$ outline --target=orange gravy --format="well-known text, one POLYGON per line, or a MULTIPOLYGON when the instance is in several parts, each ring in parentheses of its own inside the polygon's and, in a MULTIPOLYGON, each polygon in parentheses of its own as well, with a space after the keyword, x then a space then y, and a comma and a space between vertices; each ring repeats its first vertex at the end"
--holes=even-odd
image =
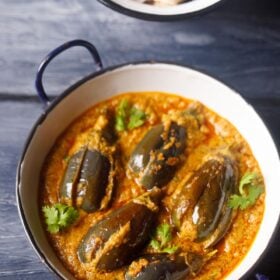
MULTIPOLYGON (((155 92, 133 94, 129 93, 117 96, 95 105, 72 123, 60 136, 46 159, 41 176, 40 208, 44 205, 59 203, 58 191, 66 166, 65 159, 71 154, 82 146, 84 137, 93 126, 100 112, 105 108, 115 110, 121 99, 126 99, 146 112, 148 117, 144 125, 134 129, 118 133, 118 144, 120 148, 120 159, 122 166, 118 172, 118 183, 112 203, 109 209, 92 213, 82 213, 78 221, 71 227, 56 234, 48 234, 50 242, 59 257, 69 271, 78 279, 106 279, 113 280, 124 279, 125 267, 106 273, 100 273, 88 264, 82 264, 77 257, 77 248, 79 243, 88 230, 96 221, 101 219, 109 212, 144 192, 143 188, 138 186, 126 173, 128 159, 135 146, 142 138, 149 128, 161 122, 163 114, 167 114, 174 110, 183 111, 192 106, 198 106, 201 114, 205 121, 201 127, 204 137, 190 140, 191 145, 186 148, 185 159, 179 167, 175 175, 165 188, 165 194, 158 217, 158 223, 170 220, 171 197, 176 193, 176 188, 187 174, 197 169, 205 155, 223 147, 234 147, 237 164, 241 175, 248 170, 261 174, 258 164, 251 151, 249 146, 233 125, 206 107, 199 103, 179 96, 155 92)), ((228 232, 215 248, 217 252, 204 266, 202 270, 192 279, 222 279, 236 267, 246 254, 253 242, 262 220, 264 209, 264 193, 253 206, 243 211, 239 210, 228 232)), ((180 247, 199 250, 199 246, 181 240, 177 234, 174 238, 174 243, 180 247)))

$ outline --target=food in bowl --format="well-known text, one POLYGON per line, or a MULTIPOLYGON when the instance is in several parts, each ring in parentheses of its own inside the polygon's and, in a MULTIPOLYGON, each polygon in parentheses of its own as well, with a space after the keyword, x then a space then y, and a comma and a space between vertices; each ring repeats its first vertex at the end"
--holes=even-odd
POLYGON ((184 2, 187 2, 188 0, 187 1, 183 0, 133 0, 140 3, 141 3, 153 5, 160 6, 171 6, 180 4, 184 2))
POLYGON ((222 3, 222 0, 99 0, 100 2, 113 9, 117 11, 128 15, 150 20, 172 20, 192 15, 196 15, 196 14, 216 6, 220 3, 222 3))
POLYGON ((78 279, 165 279, 167 275, 173 279, 221 279, 231 272, 245 256, 253 242, 263 217, 265 192, 264 180, 257 162, 245 140, 232 124, 199 102, 174 95, 156 92, 130 93, 119 95, 95 105, 76 120, 65 130, 57 140, 46 160, 41 175, 41 189, 39 205, 42 210, 42 219, 51 244, 66 267, 78 279))

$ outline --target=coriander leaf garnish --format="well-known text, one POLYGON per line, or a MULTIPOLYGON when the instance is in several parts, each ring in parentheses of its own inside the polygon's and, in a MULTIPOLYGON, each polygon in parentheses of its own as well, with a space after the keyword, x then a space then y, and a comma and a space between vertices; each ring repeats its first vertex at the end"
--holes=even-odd
POLYGON ((243 210, 255 204, 260 195, 264 192, 264 190, 262 186, 256 184, 257 178, 257 174, 253 173, 246 173, 241 179, 239 185, 239 191, 240 195, 235 194, 230 197, 228 205, 232 208, 235 209, 239 208, 243 210))
POLYGON ((143 125, 146 119, 146 113, 132 105, 125 99, 123 99, 119 104, 116 111, 115 125, 115 129, 120 132, 124 131, 128 129, 130 130, 139 127, 143 125))
POLYGON ((141 110, 134 107, 133 107, 130 112, 129 122, 128 125, 128 129, 131 130, 131 129, 139 127, 143 125, 145 121, 146 117, 146 116, 145 112, 141 111, 141 110))
POLYGON ((171 228, 169 224, 162 224, 158 226, 156 230, 156 235, 159 239, 161 242, 161 246, 165 246, 172 238, 171 232, 171 228))
POLYGON ((150 243, 150 246, 154 249, 158 251, 162 250, 161 249, 161 247, 160 242, 154 239, 152 239, 150 243))
POLYGON ((164 248, 162 251, 164 253, 173 254, 178 250, 178 246, 172 245, 174 246, 164 248))
POLYGON ((43 206, 42 210, 44 214, 46 223, 47 224, 47 228, 50 233, 57 233, 62 229, 66 228, 69 226, 78 218, 79 214, 77 210, 71 206, 64 205, 60 203, 58 203, 51 206, 43 206))
POLYGON ((126 130, 127 117, 129 113, 130 107, 130 106, 127 100, 126 99, 122 99, 117 108, 116 115, 116 121, 115 126, 116 130, 120 132, 126 130))
POLYGON ((178 249, 178 247, 173 245, 167 246, 170 242, 172 238, 171 227, 169 224, 162 224, 157 227, 154 235, 149 245, 155 250, 159 252, 171 254, 175 253, 178 249))
POLYGON ((257 174, 255 173, 245 173, 241 179, 239 185, 239 191, 241 195, 244 195, 245 194, 244 190, 244 186, 250 184, 257 178, 257 174))

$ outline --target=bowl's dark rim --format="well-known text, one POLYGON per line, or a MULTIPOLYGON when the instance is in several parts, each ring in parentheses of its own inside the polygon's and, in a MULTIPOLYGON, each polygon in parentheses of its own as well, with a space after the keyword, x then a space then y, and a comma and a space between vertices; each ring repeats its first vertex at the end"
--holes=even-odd
MULTIPOLYGON (((177 66, 187 68, 198 72, 208 76, 212 78, 226 86, 232 90, 232 91, 241 96, 233 87, 226 84, 221 79, 216 77, 204 70, 196 69, 195 67, 184 64, 175 63, 167 61, 141 61, 137 62, 127 63, 109 67, 93 73, 89 75, 78 81, 67 89, 60 95, 54 99, 51 103, 45 110, 38 119, 33 126, 26 140, 20 160, 17 167, 16 178, 16 196, 19 215, 23 224, 26 233, 33 247, 43 263, 45 263, 50 270, 54 274, 62 279, 65 279, 51 264, 48 259, 43 253, 33 237, 27 221, 25 216, 20 195, 21 170, 21 166, 24 160, 27 150, 32 139, 38 127, 45 119, 52 110, 67 96, 74 90, 86 82, 97 77, 122 67, 136 65, 134 66, 149 64, 160 64, 164 65, 177 66)), ((267 246, 263 252, 255 263, 240 279, 245 279, 257 266, 264 257, 268 250, 272 244, 276 237, 277 232, 280 227, 280 217, 278 217, 277 224, 269 241, 267 246)), ((277 146, 271 133, 267 126, 265 125, 266 128, 269 132, 273 142, 278 152, 277 146)), ((259 116, 257 112, 253 109, 258 116, 259 116)), ((264 121, 259 117, 262 122, 264 121)), ((279 158, 279 152, 278 155, 279 158)))
POLYGON ((123 14, 140 19, 144 20, 155 21, 168 21, 181 20, 197 15, 203 14, 210 11, 225 2, 227 0, 221 0, 218 2, 195 12, 178 14, 170 15, 161 15, 136 11, 122 6, 116 3, 111 0, 98 0, 99 2, 112 9, 123 14))

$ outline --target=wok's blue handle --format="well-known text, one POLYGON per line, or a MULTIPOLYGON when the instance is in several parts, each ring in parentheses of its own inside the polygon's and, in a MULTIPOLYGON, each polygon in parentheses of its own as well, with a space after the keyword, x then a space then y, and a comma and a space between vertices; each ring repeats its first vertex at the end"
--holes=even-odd
POLYGON ((79 46, 84 47, 89 51, 95 62, 97 70, 99 70, 103 67, 101 59, 97 50, 94 45, 93 45, 87 41, 76 39, 78 40, 73 40, 65 43, 58 47, 52 51, 44 58, 39 67, 36 77, 35 86, 39 97, 44 104, 47 105, 51 102, 45 91, 43 85, 42 80, 43 74, 48 64, 58 55, 69 48, 79 46))

